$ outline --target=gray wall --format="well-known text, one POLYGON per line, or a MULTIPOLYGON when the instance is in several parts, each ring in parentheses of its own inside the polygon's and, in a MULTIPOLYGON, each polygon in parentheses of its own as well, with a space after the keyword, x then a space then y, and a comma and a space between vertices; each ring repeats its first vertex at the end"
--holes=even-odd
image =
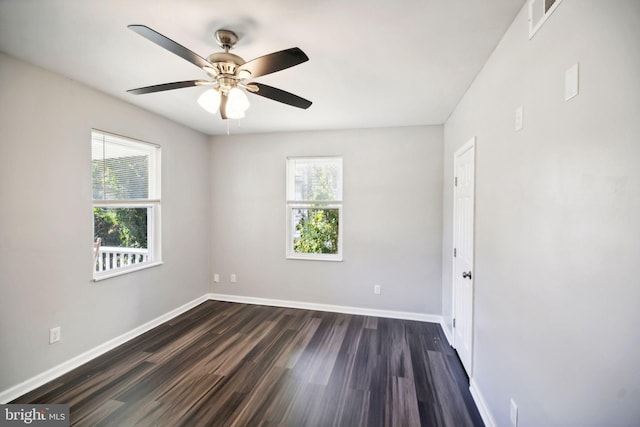
POLYGON ((98 92, 70 80, 0 54, 0 392, 111 339, 206 293, 208 270, 209 175, 208 170, 209 145, 207 137, 98 92), (95 128, 162 144, 162 231, 164 265, 96 283, 91 282, 92 225, 90 171, 90 128, 95 128), (48 330, 55 326, 62 326, 62 342, 48 345, 48 330))
POLYGON ((512 396, 519 406, 519 427, 558 426, 640 426, 640 333, 640 281, 637 270, 640 246, 640 1, 565 0, 532 40, 528 40, 527 17, 523 9, 445 126, 444 175, 443 313, 451 324, 451 237, 453 152, 471 137, 477 135, 476 266, 474 380, 499 426, 509 426, 509 400, 512 396), (580 62, 580 95, 566 102, 564 98, 564 72, 575 62, 580 62), (514 110, 521 104, 524 108, 524 130, 514 132, 514 110))
POLYGON ((211 274, 221 274, 221 283, 212 285, 212 292, 236 295, 439 315, 441 306, 441 284, 442 126, 364 130, 219 136, 212 138, 211 165, 212 183, 211 274), (315 155, 341 155, 344 160, 344 262, 285 260, 285 159, 289 156, 310 156, 315 155), (374 283, 382 285, 382 294, 376 297, 372 292, 374 283), (228 283, 231 272, 237 275, 237 284, 228 283))

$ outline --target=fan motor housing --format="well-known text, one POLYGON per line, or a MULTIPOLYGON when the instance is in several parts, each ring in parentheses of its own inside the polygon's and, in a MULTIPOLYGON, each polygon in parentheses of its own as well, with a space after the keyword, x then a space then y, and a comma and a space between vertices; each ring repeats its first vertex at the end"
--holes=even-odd
POLYGON ((216 74, 235 75, 237 70, 239 66, 243 65, 246 61, 237 55, 231 53, 225 52, 218 52, 208 56, 207 61, 211 63, 213 68, 216 72, 216 74))

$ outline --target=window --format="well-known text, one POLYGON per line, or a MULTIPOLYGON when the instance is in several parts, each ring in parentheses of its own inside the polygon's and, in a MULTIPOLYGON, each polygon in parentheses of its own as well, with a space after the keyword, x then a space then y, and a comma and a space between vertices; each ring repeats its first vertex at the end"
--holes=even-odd
POLYGON ((94 238, 94 281, 159 264, 161 259, 160 255, 160 146, 94 130, 92 134, 92 156, 91 160, 92 172, 94 238))
POLYGON ((343 232, 342 211, 342 158, 336 157, 316 157, 312 158, 287 158, 287 200, 286 204, 287 216, 287 258, 342 261, 342 236, 343 232))

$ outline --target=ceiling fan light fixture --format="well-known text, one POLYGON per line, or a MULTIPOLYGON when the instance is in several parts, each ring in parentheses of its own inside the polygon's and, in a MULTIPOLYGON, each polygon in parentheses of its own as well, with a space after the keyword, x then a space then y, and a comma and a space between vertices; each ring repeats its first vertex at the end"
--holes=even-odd
POLYGON ((250 107, 249 101, 244 91, 236 87, 235 87, 230 90, 228 94, 227 109, 227 115, 231 118, 237 118, 244 117, 244 112, 250 107))
POLYGON ((199 96, 198 100, 198 104, 204 109, 208 112, 215 115, 218 111, 220 103, 220 94, 217 89, 208 89, 199 96))

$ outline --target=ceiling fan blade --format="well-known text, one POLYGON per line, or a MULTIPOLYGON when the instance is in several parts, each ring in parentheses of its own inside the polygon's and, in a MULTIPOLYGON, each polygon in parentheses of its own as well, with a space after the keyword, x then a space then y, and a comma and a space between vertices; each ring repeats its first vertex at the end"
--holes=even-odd
POLYGON ((249 90, 249 92, 258 95, 299 108, 306 109, 312 105, 312 102, 296 95, 280 89, 260 83, 253 82, 246 85, 250 87, 255 85, 258 89, 257 91, 249 90))
POLYGON ((224 120, 228 119, 226 111, 228 96, 223 93, 221 93, 219 109, 221 117, 224 120))
POLYGON ((182 88, 196 86, 211 83, 205 80, 190 80, 188 81, 175 82, 169 83, 161 84, 150 86, 127 90, 127 92, 137 95, 157 92, 182 88))
POLYGON ((284 50, 265 55, 254 59, 246 63, 239 67, 239 70, 246 70, 250 72, 252 78, 258 77, 285 69, 305 62, 309 60, 308 56, 300 49, 296 47, 284 50))
POLYGON ((207 60, 193 52, 187 48, 146 26, 142 25, 129 25, 128 28, 129 28, 147 39, 190 62, 200 68, 211 67, 211 65, 207 60))

